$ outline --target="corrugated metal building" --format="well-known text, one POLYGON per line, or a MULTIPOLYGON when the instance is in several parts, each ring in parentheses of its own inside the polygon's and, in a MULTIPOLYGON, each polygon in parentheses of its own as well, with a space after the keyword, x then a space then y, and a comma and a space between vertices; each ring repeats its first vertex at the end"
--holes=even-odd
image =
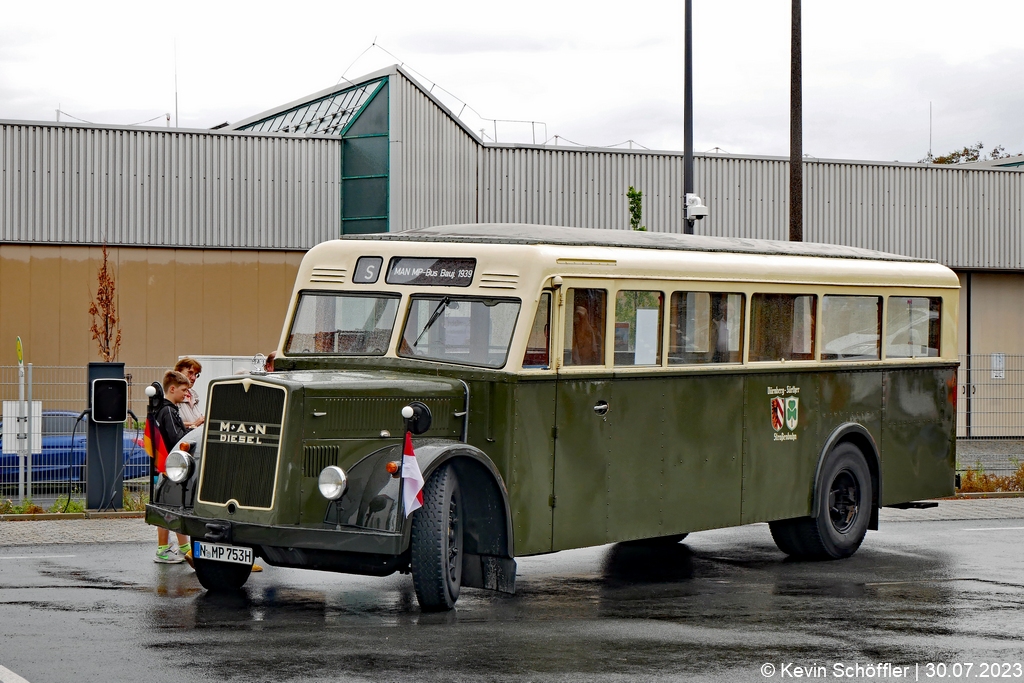
MULTIPOLYGON (((292 277, 303 250, 340 234, 464 222, 516 221, 616 229, 628 228, 626 189, 631 185, 644 192, 644 223, 652 232, 682 230, 682 153, 485 143, 407 72, 397 65, 289 103, 219 130, 189 130, 7 121, 0 123, 0 322, 5 335, 21 334, 35 363, 75 365, 97 358, 87 313, 103 242, 111 246, 124 331, 121 359, 136 365, 162 364, 181 353, 240 354, 269 349, 276 343, 292 277)), ((1015 167, 955 167, 808 159, 805 168, 805 238, 931 258, 957 269, 964 285, 962 351, 1024 354, 1022 207, 1024 172, 1015 167)), ((710 216, 695 227, 702 234, 785 239, 788 228, 788 161, 779 158, 696 155, 695 188, 710 208, 710 216)), ((0 341, 0 365, 13 363, 14 345, 0 341)))

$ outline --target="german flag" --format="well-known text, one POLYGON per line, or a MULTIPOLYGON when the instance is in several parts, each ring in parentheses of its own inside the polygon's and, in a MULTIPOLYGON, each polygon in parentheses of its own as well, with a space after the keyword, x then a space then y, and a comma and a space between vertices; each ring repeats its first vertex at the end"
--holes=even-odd
POLYGON ((155 470, 161 474, 165 473, 165 468, 168 451, 157 422, 154 417, 147 416, 147 418, 144 429, 144 448, 148 455, 155 460, 155 470))

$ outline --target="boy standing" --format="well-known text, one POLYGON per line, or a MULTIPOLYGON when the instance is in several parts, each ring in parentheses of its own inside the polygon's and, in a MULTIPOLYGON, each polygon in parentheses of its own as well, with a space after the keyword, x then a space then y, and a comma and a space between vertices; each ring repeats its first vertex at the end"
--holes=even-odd
MULTIPOLYGON (((157 427, 167 449, 171 449, 187 433, 179 413, 179 406, 186 398, 190 385, 189 379, 180 372, 170 370, 165 373, 162 383, 164 394, 163 402, 156 415, 157 427)), ((177 553, 170 548, 168 530, 158 526, 158 547, 154 561, 158 563, 174 564, 182 562, 189 551, 189 543, 187 537, 179 533, 176 534, 178 543, 177 553)), ((163 463, 158 462, 158 471, 163 474, 163 463)))

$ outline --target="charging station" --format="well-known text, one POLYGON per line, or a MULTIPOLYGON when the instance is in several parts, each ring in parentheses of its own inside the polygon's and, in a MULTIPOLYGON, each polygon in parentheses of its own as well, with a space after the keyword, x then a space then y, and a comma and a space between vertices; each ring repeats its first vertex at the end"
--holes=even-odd
POLYGON ((92 510, 123 508, 123 427, 128 415, 128 390, 123 363, 90 362, 88 366, 87 380, 88 410, 89 414, 86 444, 86 508, 92 510))

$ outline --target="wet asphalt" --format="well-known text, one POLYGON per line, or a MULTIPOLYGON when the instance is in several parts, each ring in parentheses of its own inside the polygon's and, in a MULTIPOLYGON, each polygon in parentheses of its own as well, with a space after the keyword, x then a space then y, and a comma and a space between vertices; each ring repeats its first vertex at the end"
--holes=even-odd
POLYGON ((907 666, 909 680, 941 680, 929 663, 945 663, 946 680, 976 679, 993 664, 1010 663, 1009 678, 1023 680, 1014 663, 1024 663, 1024 519, 887 523, 869 536, 855 557, 838 562, 790 562, 775 548, 766 525, 696 533, 674 548, 651 549, 614 545, 519 560, 518 592, 514 597, 465 588, 455 611, 444 614, 420 613, 409 577, 368 578, 270 567, 251 577, 243 594, 225 597, 206 594, 186 565, 154 565, 152 544, 134 543, 0 547, 0 681, 8 682, 12 671, 31 683, 66 681, 432 681, 436 680, 575 681, 677 680, 742 681, 792 680, 799 666, 815 680, 908 680, 869 665, 907 666))

